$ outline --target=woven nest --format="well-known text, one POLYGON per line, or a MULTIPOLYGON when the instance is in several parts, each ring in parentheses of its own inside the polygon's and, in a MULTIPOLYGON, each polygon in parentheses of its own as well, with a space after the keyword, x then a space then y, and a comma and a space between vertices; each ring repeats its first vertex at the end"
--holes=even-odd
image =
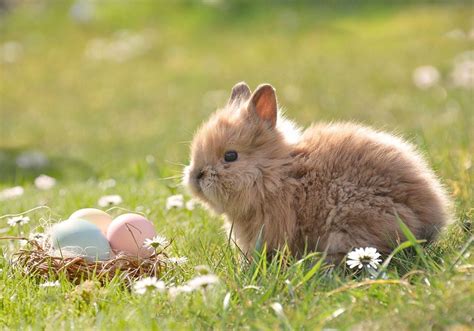
POLYGON ((51 251, 49 246, 33 239, 17 237, 1 238, 2 239, 13 239, 22 240, 28 242, 18 252, 13 255, 12 263, 13 267, 19 269, 24 275, 45 279, 43 280, 56 279, 59 275, 64 275, 69 281, 76 284, 87 279, 94 279, 99 281, 103 284, 115 277, 119 277, 128 286, 138 279, 153 276, 158 278, 172 266, 168 261, 168 256, 163 250, 155 253, 148 257, 142 257, 119 254, 108 260, 104 261, 91 261, 81 256, 72 256, 68 257, 52 255, 51 251))

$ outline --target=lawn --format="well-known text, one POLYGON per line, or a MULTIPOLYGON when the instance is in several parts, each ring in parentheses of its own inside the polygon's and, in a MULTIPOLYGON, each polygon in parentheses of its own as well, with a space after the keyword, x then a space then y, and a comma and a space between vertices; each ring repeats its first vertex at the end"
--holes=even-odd
POLYGON ((474 264, 472 222, 474 215, 474 98, 472 80, 474 31, 472 3, 389 5, 335 1, 326 4, 276 2, 272 5, 247 1, 93 1, 21 1, 0 15, 0 191, 18 185, 25 189, 20 197, 0 200, 0 236, 15 236, 44 231, 50 224, 64 219, 79 208, 98 207, 98 200, 105 195, 120 195, 123 201, 110 211, 114 216, 126 210, 142 212, 154 223, 159 233, 173 240, 169 254, 188 257, 188 262, 162 276, 167 286, 184 283, 198 274, 194 266, 205 265, 221 280, 215 287, 171 298, 167 293, 141 295, 128 290, 116 279, 102 287, 93 282, 75 286, 59 275, 59 286, 46 288, 35 277, 25 277, 8 263, 21 244, 17 241, 0 240, 0 329, 237 329, 468 330, 474 328, 474 264), (454 202, 455 222, 435 245, 398 252, 378 280, 366 279, 366 275, 318 264, 319 256, 309 256, 303 261, 295 261, 283 254, 272 262, 257 258, 250 264, 241 259, 238 252, 228 245, 220 218, 199 207, 166 210, 166 198, 177 193, 189 198, 178 179, 188 159, 189 143, 198 125, 227 100, 232 84, 244 80, 254 89, 261 82, 273 83, 287 115, 305 127, 315 121, 352 120, 400 134, 420 148, 447 187, 454 202), (56 186, 42 191, 32 183, 42 173, 56 178, 56 186), (31 219, 27 225, 9 227, 8 217, 24 212, 31 219))

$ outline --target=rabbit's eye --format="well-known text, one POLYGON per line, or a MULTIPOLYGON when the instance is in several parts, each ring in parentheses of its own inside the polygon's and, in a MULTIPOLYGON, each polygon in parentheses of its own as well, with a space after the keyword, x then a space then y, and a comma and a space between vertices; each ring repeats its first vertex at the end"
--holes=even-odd
POLYGON ((227 162, 231 162, 236 161, 238 157, 238 153, 237 152, 232 150, 233 151, 229 151, 225 152, 224 156, 224 160, 227 162))

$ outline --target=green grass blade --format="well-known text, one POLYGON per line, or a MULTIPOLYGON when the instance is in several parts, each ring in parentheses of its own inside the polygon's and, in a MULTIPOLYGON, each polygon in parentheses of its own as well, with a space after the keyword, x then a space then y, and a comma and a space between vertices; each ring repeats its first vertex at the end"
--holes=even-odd
POLYGON ((433 266, 433 265, 429 263, 427 258, 422 247, 421 247, 419 242, 414 235, 397 214, 397 218, 399 226, 402 232, 414 248, 418 256, 419 256, 423 263, 426 268, 429 268, 433 266))
POLYGON ((296 287, 297 288, 303 285, 308 281, 319 271, 325 260, 326 255, 324 254, 323 254, 316 264, 307 272, 301 281, 300 281, 296 287))

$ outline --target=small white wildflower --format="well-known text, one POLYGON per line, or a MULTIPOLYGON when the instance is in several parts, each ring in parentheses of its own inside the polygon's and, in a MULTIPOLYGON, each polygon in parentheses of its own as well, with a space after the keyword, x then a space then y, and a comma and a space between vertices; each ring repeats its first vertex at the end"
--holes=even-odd
POLYGON ((17 217, 12 217, 7 220, 8 225, 12 226, 11 227, 24 225, 28 223, 29 223, 30 219, 28 216, 15 216, 17 217))
POLYGON ((462 53, 455 58, 454 63, 454 67, 451 76, 453 82, 455 86, 470 89, 474 88, 474 51, 469 51, 462 53))
POLYGON ((135 293, 136 293, 141 295, 146 293, 147 292, 153 292, 157 291, 160 292, 164 292, 165 288, 165 284, 163 281, 159 280, 155 277, 147 277, 135 282, 135 283, 133 287, 135 293))
POLYGON ((194 288, 192 288, 188 285, 183 285, 181 286, 169 287, 168 293, 171 298, 174 298, 181 294, 186 293, 190 293, 194 291, 194 288))
POLYGON ((150 239, 145 239, 143 246, 147 248, 151 248, 156 250, 159 247, 165 247, 169 245, 169 242, 164 236, 158 235, 150 239))
POLYGON ((190 280, 187 284, 189 286, 194 289, 198 289, 202 288, 205 289, 219 283, 219 278, 215 275, 211 274, 207 274, 207 275, 198 276, 190 280))
POLYGON ((43 283, 38 286, 42 288, 57 287, 61 285, 60 284, 59 281, 47 281, 43 283))
POLYGON ((166 203, 166 209, 169 210, 173 208, 177 208, 178 209, 183 208, 184 202, 184 200, 183 195, 179 194, 175 195, 173 195, 167 198, 166 203))
POLYGON ((187 201, 185 205, 186 209, 192 211, 190 210, 194 210, 196 206, 197 201, 195 199, 191 199, 187 201))
POLYGON ((122 203, 122 197, 119 195, 105 195, 107 196, 102 196, 98 201, 98 205, 101 207, 108 207, 122 203))
POLYGON ((440 78, 439 71, 435 67, 427 65, 428 66, 423 66, 416 68, 413 74, 413 81, 416 86, 421 89, 427 89, 437 84, 440 78))
POLYGON ((152 155, 147 155, 145 159, 148 164, 152 164, 155 163, 155 157, 152 155))
POLYGON ((370 247, 364 248, 358 248, 350 252, 347 256, 348 259, 346 263, 352 269, 358 266, 358 269, 362 269, 363 267, 377 269, 381 261, 380 257, 380 253, 377 252, 376 248, 370 247))
POLYGON ((280 303, 276 302, 275 302, 270 305, 270 306, 278 317, 284 318, 285 317, 282 305, 280 303))
POLYGON ((168 262, 172 264, 180 265, 184 264, 188 262, 188 258, 184 256, 180 257, 171 257, 167 259, 167 263, 168 262))
POLYGON ((230 304, 231 294, 232 293, 228 292, 227 293, 224 298, 223 303, 223 309, 226 310, 228 309, 230 304))
POLYGON ((16 198, 24 194, 24 190, 23 187, 19 186, 15 186, 15 187, 5 189, 1 191, 0 192, 0 201, 2 201, 16 198))
POLYGON ((47 175, 41 174, 43 175, 38 176, 34 181, 34 185, 37 186, 35 187, 41 190, 48 190, 55 186, 56 184, 56 179, 47 175))

